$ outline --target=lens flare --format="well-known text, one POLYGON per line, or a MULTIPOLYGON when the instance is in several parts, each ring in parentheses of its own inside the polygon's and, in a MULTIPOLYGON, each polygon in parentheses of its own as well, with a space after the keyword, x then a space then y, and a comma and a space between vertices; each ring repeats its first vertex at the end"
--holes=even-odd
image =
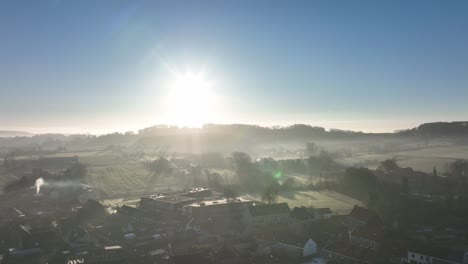
POLYGON ((212 90, 213 85, 212 81, 208 80, 202 72, 195 73, 190 71, 183 74, 176 74, 175 78, 170 85, 170 90, 167 102, 168 106, 169 122, 172 124, 182 126, 192 126, 197 127, 209 122, 213 115, 214 110, 214 106, 216 99, 212 90))

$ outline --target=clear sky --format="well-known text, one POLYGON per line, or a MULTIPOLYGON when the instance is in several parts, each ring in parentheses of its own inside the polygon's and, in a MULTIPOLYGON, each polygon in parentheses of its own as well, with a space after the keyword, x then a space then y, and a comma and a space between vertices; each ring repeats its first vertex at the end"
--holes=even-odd
POLYGON ((363 1, 298 1, 214 0, 185 1, 51 0, 1 0, 0 5, 0 130, 26 130, 34 132, 104 132, 133 130, 161 123, 173 123, 181 125, 195 125, 199 122, 226 123, 255 123, 263 125, 285 125, 301 123, 337 128, 367 131, 388 131, 415 126, 422 122, 468 120, 468 1, 363 1), (191 72, 196 75, 203 71, 203 84, 209 82, 209 92, 187 91, 198 87, 187 87, 175 94, 185 98, 174 99, 173 88, 179 77, 191 72))

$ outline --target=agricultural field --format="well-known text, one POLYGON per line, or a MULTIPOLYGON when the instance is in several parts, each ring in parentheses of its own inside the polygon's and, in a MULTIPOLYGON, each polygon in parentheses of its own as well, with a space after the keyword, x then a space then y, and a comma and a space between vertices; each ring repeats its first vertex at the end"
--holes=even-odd
POLYGON ((138 196, 143 193, 150 193, 171 188, 177 189, 177 181, 172 177, 168 178, 160 177, 155 177, 144 165, 137 163, 127 163, 123 165, 113 166, 102 166, 88 167, 88 171, 85 179, 85 183, 91 186, 97 195, 102 198, 120 198, 138 196))
POLYGON ((345 214, 350 212, 355 205, 359 205, 363 206, 361 202, 345 195, 336 192, 330 191, 298 191, 294 192, 281 192, 278 198, 278 202, 287 202, 290 208, 303 206, 307 207, 312 206, 316 208, 329 207, 334 213, 341 214, 345 214))
POLYGON ((85 183, 91 186, 98 195, 111 196, 133 192, 144 191, 150 178, 150 172, 141 165, 135 164, 123 164, 125 165, 113 166, 103 166, 87 167, 87 174, 85 178, 85 183))
POLYGON ((415 170, 422 171, 428 173, 432 173, 433 171, 434 166, 438 172, 441 173, 445 172, 447 167, 450 163, 455 161, 455 159, 445 158, 404 158, 396 160, 401 167, 410 167, 414 169, 415 170))
POLYGON ((47 156, 45 157, 69 157, 78 156, 79 162, 84 164, 87 169, 87 173, 83 181, 92 187, 97 198, 120 198, 133 196, 137 196, 141 193, 151 191, 155 189, 165 188, 172 183, 170 179, 160 178, 155 178, 151 171, 147 169, 143 163, 129 158, 117 152, 105 150, 101 151, 65 152, 47 156))
POLYGON ((458 159, 468 159, 468 146, 439 146, 433 147, 420 148, 397 152, 380 154, 368 154, 358 155, 341 159, 338 161, 348 166, 357 165, 367 167, 371 169, 376 169, 380 161, 387 159, 395 158, 400 166, 405 167, 410 167, 416 170, 427 172, 432 172, 434 166, 440 172, 444 172, 446 168, 447 164, 451 163, 458 159))

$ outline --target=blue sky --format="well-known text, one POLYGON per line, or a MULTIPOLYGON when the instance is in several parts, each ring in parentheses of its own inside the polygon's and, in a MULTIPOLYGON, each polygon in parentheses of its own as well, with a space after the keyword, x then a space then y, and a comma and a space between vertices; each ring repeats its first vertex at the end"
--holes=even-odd
POLYGON ((265 125, 286 125, 296 123, 307 123, 320 126, 367 131, 386 131, 415 126, 423 122, 460 120, 468 117, 468 2, 464 1, 249 1, 120 1, 116 0, 88 1, 20 1, 2 0, 0 6, 0 129, 18 129, 36 132, 102 132, 133 130, 156 124, 173 122, 167 108, 167 96, 174 72, 199 71, 204 70, 206 78, 213 82, 212 93, 216 95, 216 103, 210 110, 216 114, 200 118, 204 122, 227 123, 255 123, 265 125))

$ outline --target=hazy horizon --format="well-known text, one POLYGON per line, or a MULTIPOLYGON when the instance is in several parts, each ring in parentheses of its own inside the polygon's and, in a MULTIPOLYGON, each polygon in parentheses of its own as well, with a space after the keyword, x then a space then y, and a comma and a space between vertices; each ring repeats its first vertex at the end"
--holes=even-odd
POLYGON ((110 125, 107 123, 101 124, 101 128, 81 127, 63 127, 50 125, 46 127, 0 127, 0 131, 16 131, 27 132, 35 134, 57 133, 62 134, 90 134, 99 135, 117 132, 122 133, 130 131, 137 133, 138 130, 158 125, 163 125, 194 128, 199 128, 206 124, 216 124, 225 125, 234 124, 257 125, 265 127, 271 127, 278 126, 282 127, 297 124, 302 124, 326 128, 325 130, 336 129, 368 133, 390 133, 401 130, 414 128, 424 123, 437 122, 446 122, 467 121, 463 119, 444 120, 434 119, 421 120, 421 122, 417 122, 412 120, 398 120, 360 120, 334 121, 308 122, 305 120, 297 120, 296 122, 284 123, 259 123, 242 121, 238 122, 212 122, 203 124, 199 126, 183 126, 175 124, 157 122, 153 123, 143 124, 140 126, 129 127, 116 125, 110 125))

